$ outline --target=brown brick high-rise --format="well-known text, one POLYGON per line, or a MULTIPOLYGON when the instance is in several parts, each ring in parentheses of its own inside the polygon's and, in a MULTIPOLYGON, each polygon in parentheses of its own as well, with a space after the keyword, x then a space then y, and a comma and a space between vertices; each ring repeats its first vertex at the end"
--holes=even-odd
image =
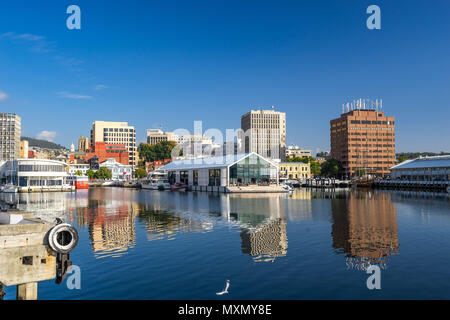
POLYGON ((331 152, 331 157, 341 162, 343 166, 346 177, 358 176, 367 174, 379 176, 385 176, 389 174, 389 168, 395 165, 395 117, 386 117, 382 111, 367 109, 357 109, 342 114, 340 118, 334 119, 330 121, 331 152))

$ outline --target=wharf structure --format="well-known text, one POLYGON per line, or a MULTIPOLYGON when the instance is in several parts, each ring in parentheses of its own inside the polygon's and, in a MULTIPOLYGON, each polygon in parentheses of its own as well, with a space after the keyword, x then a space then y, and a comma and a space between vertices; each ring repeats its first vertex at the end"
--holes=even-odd
POLYGON ((181 183, 187 185, 188 189, 194 191, 208 191, 228 193, 237 192, 241 193, 276 192, 286 192, 279 184, 279 173, 278 166, 274 163, 264 158, 255 152, 242 154, 235 154, 218 157, 208 157, 174 161, 159 169, 168 172, 169 184, 181 183))
POLYGON ((445 191, 450 185, 450 155, 443 156, 421 157, 414 159, 405 161, 391 168, 391 179, 387 180, 375 181, 375 187, 400 188, 430 190, 440 190, 445 191))

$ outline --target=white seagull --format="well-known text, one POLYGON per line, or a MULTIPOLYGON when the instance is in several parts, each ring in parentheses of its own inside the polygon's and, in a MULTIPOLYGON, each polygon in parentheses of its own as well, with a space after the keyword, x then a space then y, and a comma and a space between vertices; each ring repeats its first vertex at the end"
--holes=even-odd
POLYGON ((226 280, 226 284, 224 290, 221 292, 216 293, 216 295, 219 295, 228 294, 228 289, 230 285, 230 280, 226 280))

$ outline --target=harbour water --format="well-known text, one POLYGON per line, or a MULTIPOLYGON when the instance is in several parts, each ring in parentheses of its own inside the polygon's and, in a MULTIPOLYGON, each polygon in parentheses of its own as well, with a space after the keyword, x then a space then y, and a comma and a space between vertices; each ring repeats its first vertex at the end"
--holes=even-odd
MULTIPOLYGON (((65 282, 57 286, 52 280, 39 283, 39 299, 450 299, 450 202, 449 195, 401 191, 338 190, 332 191, 297 189, 291 194, 233 195, 189 192, 185 193, 115 188, 93 188, 72 193, 0 194, 0 200, 18 203, 19 209, 31 212, 48 221, 58 217, 75 226, 80 234, 79 244, 71 254, 72 263, 80 268, 81 289, 69 289, 65 282), (369 276, 364 268, 376 264, 381 268, 381 290, 368 290, 366 283, 369 276), (215 295, 224 288, 226 280, 230 280, 229 294, 215 295)), ((15 287, 5 287, 6 299, 15 299, 15 287)))

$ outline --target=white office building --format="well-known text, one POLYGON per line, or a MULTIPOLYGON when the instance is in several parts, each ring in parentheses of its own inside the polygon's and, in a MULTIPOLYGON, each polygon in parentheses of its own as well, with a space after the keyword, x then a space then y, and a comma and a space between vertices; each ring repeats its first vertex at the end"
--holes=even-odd
POLYGON ((84 177, 85 175, 86 177, 86 172, 90 169, 90 165, 88 164, 70 164, 69 167, 69 172, 68 172, 70 176, 74 176, 76 172, 80 171, 84 177))
POLYGON ((132 166, 130 165, 124 165, 118 162, 115 159, 111 158, 99 164, 99 167, 105 167, 111 170, 112 176, 111 180, 130 180, 132 177, 132 166))

